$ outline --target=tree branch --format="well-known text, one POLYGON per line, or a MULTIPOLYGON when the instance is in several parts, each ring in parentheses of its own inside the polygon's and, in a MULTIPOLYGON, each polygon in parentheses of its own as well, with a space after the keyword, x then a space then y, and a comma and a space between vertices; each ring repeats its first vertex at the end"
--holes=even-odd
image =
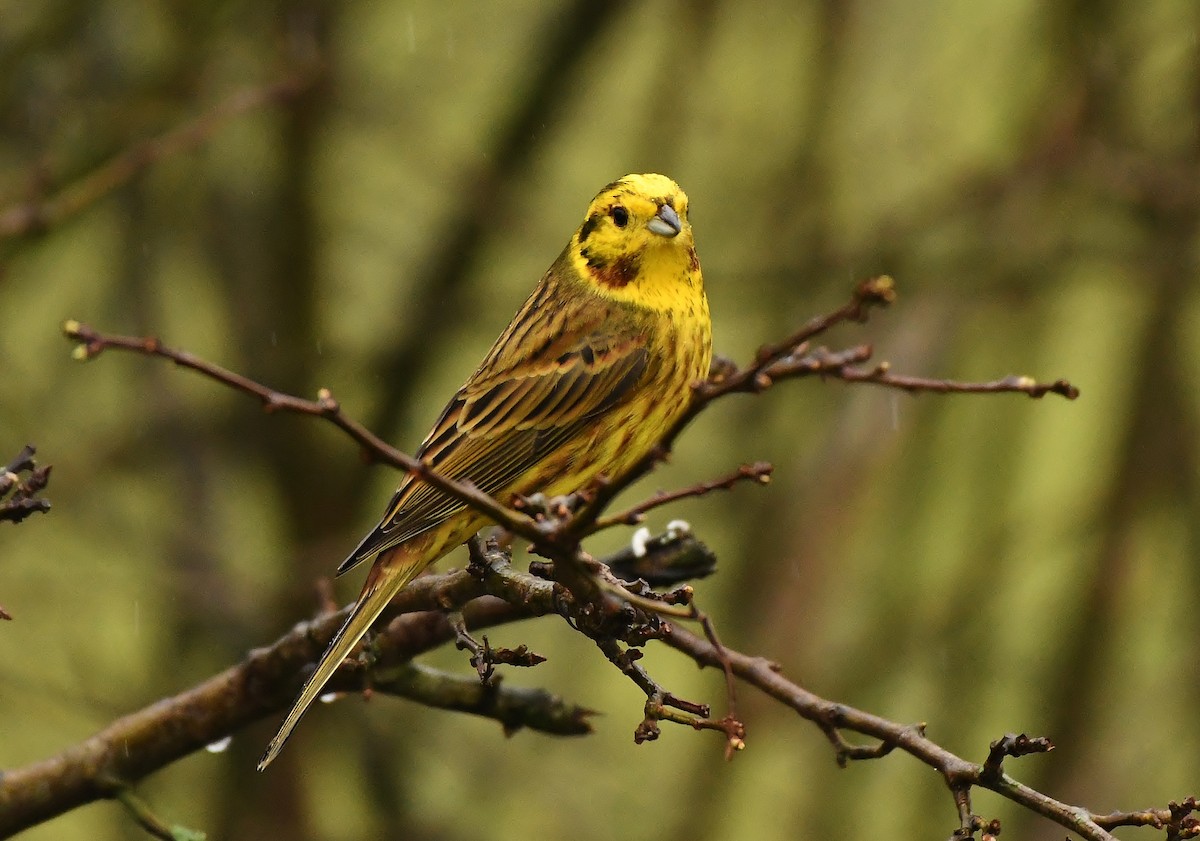
MULTIPOLYGON (((270 646, 253 651, 241 662, 190 689, 114 721, 92 737, 48 759, 0 774, 0 837, 6 837, 85 803, 118 796, 121 790, 166 765, 222 739, 250 723, 285 707, 299 688, 306 666, 315 661, 349 613, 349 608, 300 623, 270 646)), ((486 582, 466 571, 419 578, 396 597, 385 616, 399 617, 383 626, 370 642, 368 664, 361 658, 349 658, 328 683, 330 693, 372 690, 376 673, 382 676, 383 689, 412 697, 439 698, 451 706, 445 688, 421 687, 390 670, 454 637, 442 611, 448 607, 461 607, 474 628, 554 610, 553 584, 530 577, 493 576, 486 582), (492 599, 481 600, 488 590, 486 584, 509 595, 522 609, 492 599)), ((498 719, 508 731, 523 726, 571 736, 585 728, 587 711, 531 694, 508 693, 490 702, 480 698, 470 712, 498 719)))
MULTIPOLYGON (((1046 386, 1024 377, 1011 377, 989 383, 973 384, 890 375, 883 364, 874 372, 861 372, 853 366, 871 358, 871 348, 865 345, 835 353, 822 348, 809 353, 808 340, 844 321, 864 322, 872 308, 886 306, 896 299, 895 284, 891 277, 881 276, 859 283, 846 305, 810 321, 783 341, 762 346, 751 363, 741 369, 727 360, 717 358, 707 380, 694 386, 693 399, 686 412, 661 436, 658 446, 621 476, 605 478, 583 493, 586 502, 570 516, 534 519, 468 484, 444 477, 420 461, 386 443, 342 411, 329 389, 320 389, 316 402, 285 394, 185 352, 164 346, 156 337, 132 337, 105 334, 72 319, 61 326, 65 335, 79 343, 73 353, 78 360, 90 360, 109 348, 165 358, 260 400, 266 411, 289 411, 323 418, 335 424, 361 445, 370 457, 413 474, 452 497, 489 516, 497 524, 531 542, 538 551, 565 561, 587 565, 579 553, 579 541, 598 530, 601 513, 618 493, 651 470, 667 454, 681 431, 713 401, 732 393, 764 391, 779 380, 815 375, 898 387, 910 391, 969 391, 983 393, 1020 391, 1037 396, 1053 391, 1074 400, 1079 392, 1063 379, 1046 386)), ((620 522, 620 515, 604 522, 612 526, 620 522)), ((700 490, 682 494, 695 495, 708 491, 700 490)), ((724 486, 721 479, 712 488, 724 486)))
POLYGON ((260 400, 266 412, 284 411, 322 418, 332 423, 356 441, 373 461, 382 462, 419 477, 454 498, 488 515, 497 524, 532 541, 537 541, 542 535, 535 522, 526 515, 505 506, 468 483, 455 481, 441 475, 422 462, 388 444, 343 411, 328 389, 320 389, 315 402, 277 391, 239 374, 204 360, 188 352, 167 347, 155 337, 136 337, 105 334, 77 321, 69 320, 62 325, 63 334, 79 343, 72 355, 81 362, 93 359, 108 349, 129 351, 165 359, 260 400))
POLYGON ((592 530, 597 531, 617 525, 637 525, 644 521, 646 513, 656 508, 661 507, 685 498, 702 496, 717 490, 729 490, 742 481, 751 481, 764 485, 769 483, 773 466, 766 462, 758 462, 748 465, 742 465, 738 469, 723 477, 703 482, 671 492, 659 491, 651 497, 620 513, 596 519, 592 530))
MULTIPOLYGON (((992 746, 987 763, 975 765, 927 738, 924 724, 906 725, 820 697, 783 677, 777 664, 725 648, 724 655, 737 677, 785 704, 829 734, 835 732, 838 763, 881 757, 898 748, 942 774, 957 802, 965 805, 964 826, 954 834, 960 838, 974 837, 973 832, 993 824, 998 831, 998 822, 983 822, 970 813, 970 790, 975 787, 990 790, 1092 841, 1115 841, 1105 827, 1128 825, 1167 827, 1172 816, 1179 812, 1174 825, 1195 833, 1198 822, 1188 816, 1197 809, 1194 796, 1168 809, 1102 816, 1060 801, 1020 783, 1002 771, 999 765, 1004 755, 1013 756, 1050 749, 1048 740, 1009 735, 992 746), (879 739, 879 746, 861 748, 841 742, 842 729, 879 739)), ((721 668, 723 659, 711 642, 676 626, 662 640, 704 666, 721 668)))
POLYGON ((620 491, 651 470, 666 457, 679 435, 713 401, 734 393, 761 393, 781 380, 812 376, 840 379, 849 383, 871 383, 913 391, 990 393, 1021 392, 1039 397, 1046 393, 1057 393, 1069 399, 1076 399, 1080 392, 1065 379, 1046 385, 1026 377, 1008 377, 988 383, 954 383, 944 380, 930 380, 889 374, 887 363, 882 363, 876 371, 864 372, 854 366, 870 360, 873 352, 869 344, 834 352, 821 348, 809 351, 810 340, 840 323, 866 321, 872 309, 889 306, 896 298, 895 282, 890 276, 878 276, 857 284, 848 303, 828 313, 814 318, 786 339, 761 346, 750 363, 740 368, 728 358, 715 357, 707 380, 693 385, 693 400, 687 411, 660 438, 658 446, 616 480, 600 485, 591 498, 570 520, 561 526, 561 535, 585 536, 593 531, 604 509, 620 491))
POLYGON ((593 730, 588 720, 596 711, 566 703, 557 696, 543 689, 505 686, 498 678, 487 682, 471 677, 439 671, 416 663, 405 663, 389 669, 376 669, 371 684, 371 690, 407 698, 426 706, 471 714, 496 720, 502 724, 507 736, 523 728, 561 736, 590 734, 593 730))
POLYGON ((233 94, 206 113, 192 119, 154 138, 128 148, 77 181, 59 190, 54 196, 23 202, 0 211, 0 240, 43 233, 80 213, 130 181, 154 164, 166 158, 197 148, 233 119, 271 103, 292 99, 311 85, 317 77, 317 68, 313 66, 294 71, 281 79, 263 86, 244 89, 233 94))
MULTIPOLYGON (((476 642, 466 629, 553 613, 595 641, 603 654, 646 693, 645 715, 634 736, 639 741, 655 738, 660 720, 723 732, 729 753, 744 746, 744 727, 735 714, 734 678, 754 685, 816 723, 835 748, 839 763, 885 756, 898 747, 938 770, 950 787, 959 816, 958 838, 999 832, 998 822, 986 823, 971 812, 970 793, 975 788, 991 789, 1092 839, 1111 838, 1093 816, 1019 784, 1002 771, 1003 758, 1028 752, 1043 742, 1014 736, 998 741, 983 766, 965 761, 926 738, 923 725, 904 725, 821 698, 783 678, 771 663, 723 647, 709 618, 695 607, 690 586, 658 594, 643 581, 623 582, 581 548, 580 539, 602 528, 639 521, 646 512, 672 501, 730 487, 746 478, 765 482, 771 466, 752 464, 724 477, 652 497, 614 516, 600 517, 613 496, 660 462, 686 425, 715 400, 732 393, 758 393, 785 379, 813 376, 894 387, 910 391, 1057 394, 1073 399, 1079 392, 1063 380, 1046 385, 1018 376, 985 383, 961 383, 893 375, 885 363, 865 369, 873 351, 866 344, 839 351, 809 347, 809 340, 842 321, 864 321, 871 309, 895 300, 892 279, 883 276, 860 283, 847 305, 810 321, 782 342, 764 345, 745 368, 719 359, 705 382, 694 385, 692 405, 649 454, 631 470, 576 495, 581 504, 527 505, 534 518, 461 482, 451 480, 385 442, 345 414, 325 388, 315 402, 284 394, 149 337, 109 336, 72 320, 63 331, 78 343, 76 358, 90 359, 111 348, 167 359, 260 400, 267 411, 287 411, 321 417, 339 427, 376 459, 411 473, 526 539, 553 564, 534 564, 532 574, 513 571, 506 551, 473 542, 471 567, 463 572, 418 578, 397 596, 382 620, 390 621, 359 656, 346 659, 329 684, 330 692, 375 691, 402 694, 428 704, 492 717, 511 730, 525 725, 561 735, 588 732, 587 710, 566 705, 543 692, 510 691, 491 682, 494 663, 534 664, 537 658, 522 648, 510 653, 476 642), (729 711, 722 719, 710 719, 708 705, 677 698, 640 665, 640 647, 658 638, 702 664, 724 669, 729 711), (482 681, 468 680, 411 665, 411 657, 454 638, 470 650, 482 681), (663 617, 699 622, 706 638, 687 632, 663 617), (846 742, 844 731, 875 737, 877 744, 862 746, 846 742)), ((6 774, 0 782, 0 836, 92 799, 109 797, 146 774, 286 705, 302 680, 304 667, 315 660, 346 616, 346 609, 300 625, 268 648, 193 689, 113 723, 100 734, 50 760, 6 774)), ((675 584, 688 573, 711 570, 711 555, 685 531, 673 528, 666 537, 647 540, 612 559, 621 570, 648 570, 675 584), (676 562, 683 553, 691 560, 680 568, 676 562)), ((1163 814, 1154 810, 1104 819, 1138 821, 1136 815, 1163 814)), ((1182 828, 1188 816, 1181 813, 1170 826, 1182 828)))
MULTIPOLYGON (((269 647, 253 651, 239 664, 193 688, 116 721, 91 738, 43 762, 6 772, 0 779, 0 837, 5 837, 82 804, 104 798, 122 799, 132 784, 160 767, 218 741, 248 723, 285 707, 302 679, 304 666, 314 661, 345 618, 348 608, 299 624, 269 647)), ((330 682, 330 692, 394 693, 436 706, 494 718, 510 732, 523 726, 557 735, 588 733, 588 710, 566 704, 541 690, 511 690, 413 665, 410 658, 456 638, 445 612, 460 609, 473 629, 557 612, 574 625, 584 620, 591 606, 571 599, 555 583, 512 569, 505 554, 492 546, 484 567, 418 578, 396 597, 384 618, 385 624, 357 657, 348 658, 330 682)), ((820 697, 781 676, 778 665, 728 648, 671 624, 655 636, 700 665, 724 669, 796 711, 828 735, 839 763, 883 757, 899 748, 940 773, 951 791, 962 825, 954 837, 971 839, 977 831, 995 835, 1000 822, 983 820, 972 812, 970 794, 975 787, 990 790, 1093 841, 1112 841, 1108 829, 1120 826, 1148 826, 1166 830, 1169 840, 1200 836, 1195 797, 1157 809, 1099 815, 1062 802, 1018 782, 1001 769, 1004 758, 1050 749, 1047 740, 1010 735, 994 742, 985 763, 975 765, 928 739, 924 724, 906 725, 820 697), (853 745, 844 740, 844 730, 874 738, 876 745, 853 745)), ((680 699, 658 684, 636 663, 639 651, 620 648, 611 637, 597 642, 606 655, 647 693, 645 717, 634 734, 639 741, 655 738, 660 720, 724 732, 728 743, 739 724, 732 716, 711 720, 707 705, 680 699)))

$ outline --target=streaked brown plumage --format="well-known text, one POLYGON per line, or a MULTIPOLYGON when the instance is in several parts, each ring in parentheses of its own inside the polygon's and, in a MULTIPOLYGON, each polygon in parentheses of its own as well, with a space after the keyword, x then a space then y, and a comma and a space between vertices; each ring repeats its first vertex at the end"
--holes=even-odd
MULTIPOLYGON (((480 365, 450 401, 416 455, 448 478, 467 481, 506 504, 514 494, 561 494, 579 490, 601 474, 618 476, 643 457, 691 400, 690 384, 707 374, 711 351, 709 312, 687 213, 687 197, 673 181, 661 175, 630 175, 604 188, 591 204, 586 219, 480 365)), ((399 589, 433 561, 460 544, 488 522, 487 518, 425 483, 407 476, 401 483, 380 522, 339 568, 339 575, 372 556, 377 556, 352 615, 330 644, 261 761, 260 770, 270 763, 330 676, 399 589)))

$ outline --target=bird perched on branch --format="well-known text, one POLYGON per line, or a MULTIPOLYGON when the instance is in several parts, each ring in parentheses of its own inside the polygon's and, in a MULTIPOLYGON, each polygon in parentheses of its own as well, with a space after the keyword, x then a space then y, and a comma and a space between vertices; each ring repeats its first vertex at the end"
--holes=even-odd
MULTIPOLYGON (((415 455, 441 475, 470 483, 507 505, 514 496, 541 492, 551 496, 579 491, 602 474, 614 479, 642 459, 690 404, 692 383, 707 376, 711 355, 710 316, 683 191, 673 180, 658 174, 634 174, 607 185, 590 204, 586 218, 471 377, 453 397, 415 455)), ((304 713, 345 658, 398 591, 428 565, 467 540, 488 522, 487 517, 416 477, 404 478, 380 521, 339 568, 339 575, 370 558, 375 558, 353 612, 330 643, 257 767, 261 770, 274 760, 304 713)))

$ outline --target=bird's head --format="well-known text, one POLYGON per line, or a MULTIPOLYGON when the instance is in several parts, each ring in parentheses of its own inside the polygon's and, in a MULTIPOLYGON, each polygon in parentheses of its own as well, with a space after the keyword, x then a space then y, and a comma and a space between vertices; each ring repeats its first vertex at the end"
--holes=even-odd
POLYGON ((605 295, 639 302, 667 291, 671 285, 679 284, 699 290, 701 281, 692 232, 687 216, 688 197, 672 179, 658 174, 632 174, 605 186, 590 204, 586 218, 572 239, 570 246, 571 257, 580 275, 595 284, 599 292, 605 295))

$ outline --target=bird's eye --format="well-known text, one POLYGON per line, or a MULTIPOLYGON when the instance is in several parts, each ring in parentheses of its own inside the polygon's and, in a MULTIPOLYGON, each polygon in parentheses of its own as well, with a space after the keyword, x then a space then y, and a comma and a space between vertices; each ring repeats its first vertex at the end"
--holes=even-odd
POLYGON ((627 209, 620 205, 614 205, 610 211, 610 215, 617 227, 622 228, 626 227, 629 221, 629 213, 627 209))

